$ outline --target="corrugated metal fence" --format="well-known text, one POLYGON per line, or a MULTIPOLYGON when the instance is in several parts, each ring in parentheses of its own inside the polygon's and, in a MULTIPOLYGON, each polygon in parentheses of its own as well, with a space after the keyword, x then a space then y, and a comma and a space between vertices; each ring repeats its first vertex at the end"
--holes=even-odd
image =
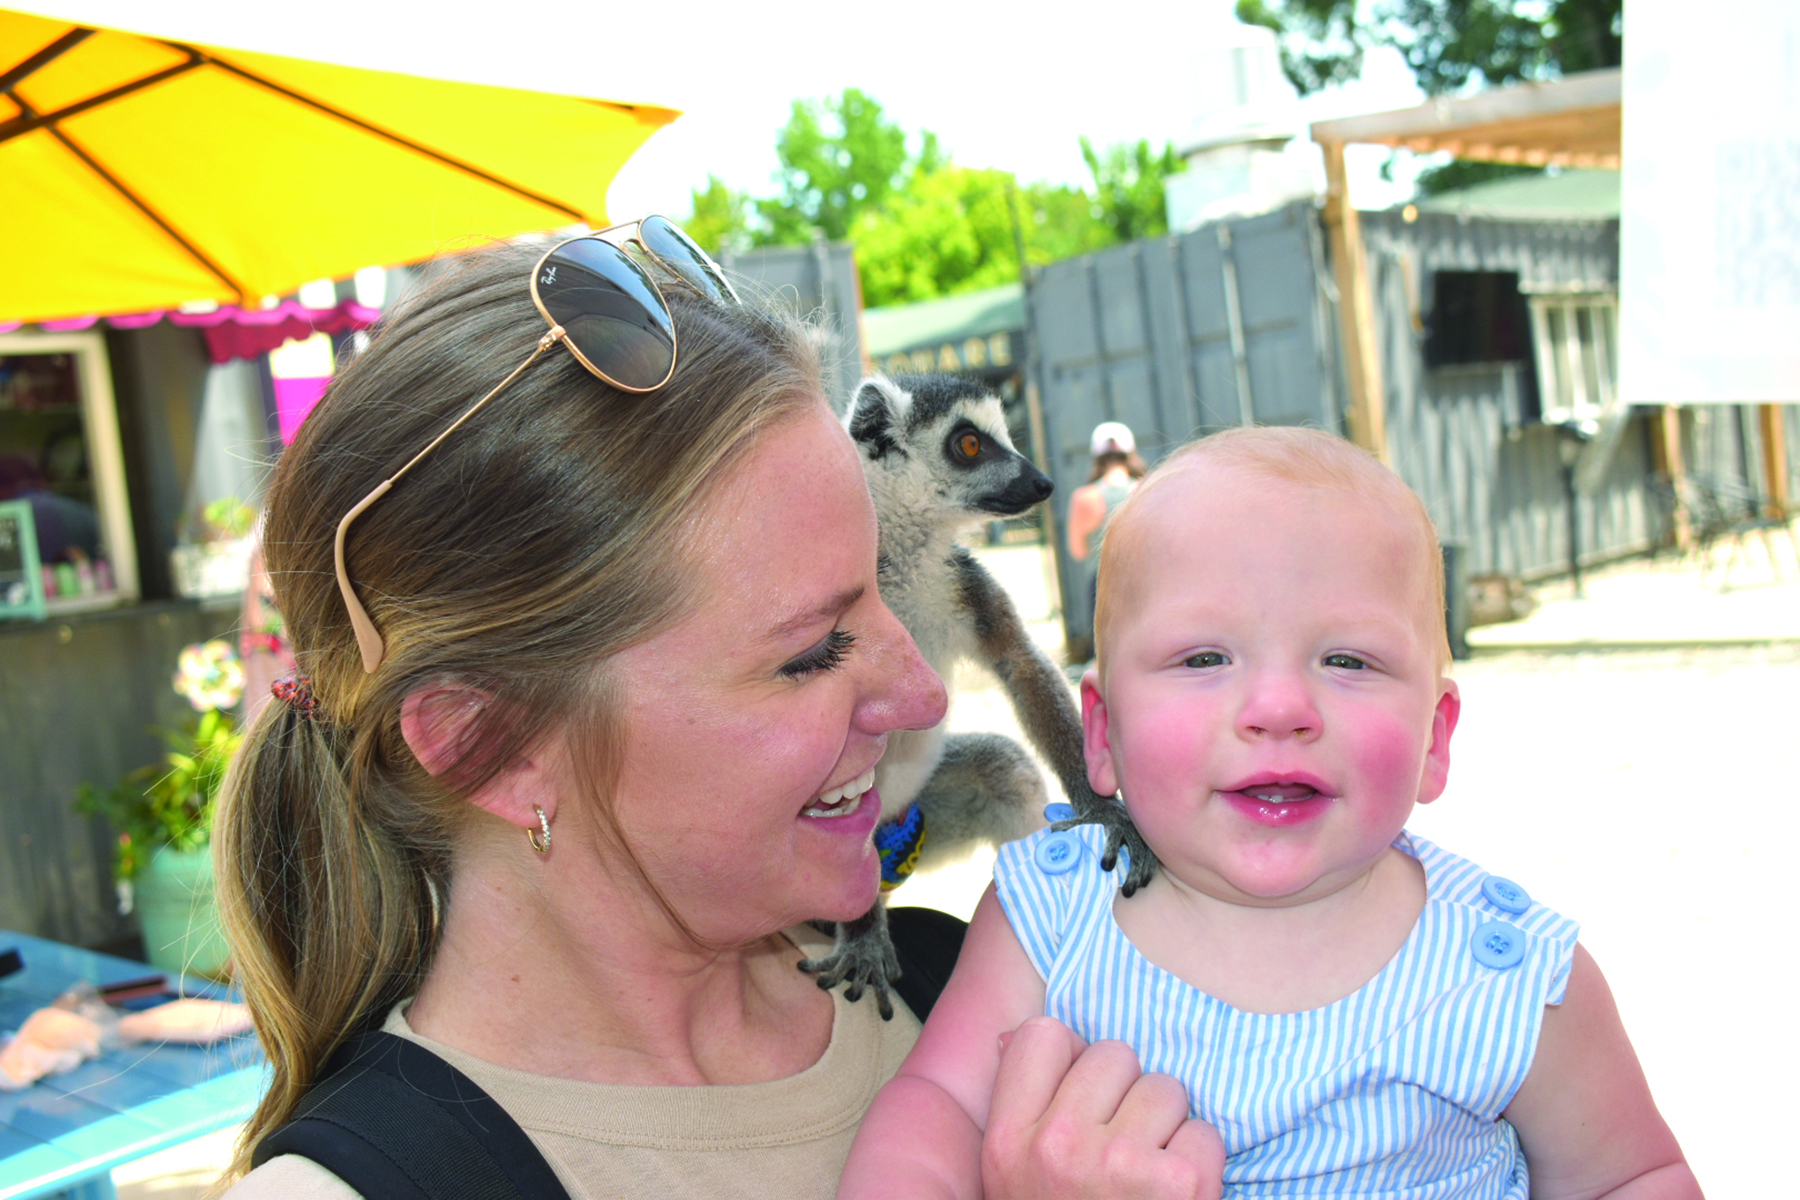
POLYGON ((861 298, 853 247, 847 243, 827 243, 821 240, 805 246, 778 246, 722 255, 720 262, 736 279, 747 280, 763 295, 774 298, 801 315, 813 318, 828 336, 822 348, 828 398, 835 408, 843 408, 862 374, 863 354, 860 337, 861 298))
MULTIPOLYGON (((1250 420, 1272 424, 1310 424, 1341 431, 1342 389, 1335 363, 1335 337, 1320 230, 1310 205, 1296 205, 1268 214, 1210 226, 1184 236, 1145 241, 1047 266, 1030 282, 1028 306, 1045 427, 1047 469, 1056 483, 1060 518, 1073 491, 1088 480, 1090 431, 1101 420, 1123 420, 1137 435, 1140 451, 1149 462, 1198 434, 1250 420)), ((1090 625, 1087 564, 1076 563, 1058 552, 1066 628, 1074 638, 1090 625)))

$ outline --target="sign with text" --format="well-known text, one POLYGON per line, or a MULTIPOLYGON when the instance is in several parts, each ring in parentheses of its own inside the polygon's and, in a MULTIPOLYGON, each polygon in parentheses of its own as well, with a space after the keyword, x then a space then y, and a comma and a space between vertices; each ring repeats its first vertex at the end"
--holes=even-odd
POLYGON ((876 364, 886 374, 978 373, 1011 373, 1016 367, 1019 357, 1013 344, 1014 333, 999 332, 984 336, 973 336, 960 340, 893 353, 882 358, 876 364))

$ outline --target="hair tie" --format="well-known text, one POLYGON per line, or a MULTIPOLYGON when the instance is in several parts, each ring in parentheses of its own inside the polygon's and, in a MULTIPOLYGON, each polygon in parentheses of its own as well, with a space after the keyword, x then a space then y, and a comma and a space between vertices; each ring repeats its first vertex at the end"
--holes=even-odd
POLYGON ((270 684, 271 694, 284 702, 303 719, 312 719, 317 715, 318 701, 311 691, 309 677, 297 672, 291 675, 278 678, 270 684))

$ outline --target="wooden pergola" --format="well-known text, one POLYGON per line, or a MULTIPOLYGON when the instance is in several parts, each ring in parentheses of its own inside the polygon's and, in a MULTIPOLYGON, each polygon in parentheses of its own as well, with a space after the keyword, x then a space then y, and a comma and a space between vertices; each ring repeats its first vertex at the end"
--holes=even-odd
MULTIPOLYGON (((1374 333, 1373 302, 1359 217, 1348 196, 1344 150, 1349 143, 1373 143, 1425 153, 1445 151, 1459 158, 1493 162, 1619 169, 1622 161, 1622 70, 1616 68, 1579 74, 1550 82, 1516 84, 1461 98, 1439 98, 1411 108, 1312 123, 1311 136, 1323 149, 1328 179, 1324 213, 1340 297, 1339 314, 1349 379, 1351 436, 1359 444, 1386 459, 1382 369, 1374 333)), ((1758 405, 1771 507, 1781 516, 1788 511, 1785 439, 1778 405, 1758 405)), ((1678 421, 1673 407, 1665 407, 1661 422, 1662 447, 1671 476, 1683 474, 1678 421)))

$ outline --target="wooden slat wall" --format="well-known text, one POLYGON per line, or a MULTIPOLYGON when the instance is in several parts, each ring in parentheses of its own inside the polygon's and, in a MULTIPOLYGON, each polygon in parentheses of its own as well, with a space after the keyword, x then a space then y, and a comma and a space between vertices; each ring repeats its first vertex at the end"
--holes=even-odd
MULTIPOLYGON (((1534 367, 1529 361, 1428 368, 1423 360, 1424 324, 1429 320, 1435 271, 1517 271, 1522 290, 1617 290, 1617 223, 1608 221, 1504 221, 1425 213, 1409 224, 1396 213, 1364 214, 1378 329, 1387 377, 1387 425, 1392 465, 1424 497, 1445 541, 1462 546, 1469 574, 1498 573, 1535 578, 1567 571, 1570 558, 1568 510, 1570 499, 1561 457, 1564 434, 1533 419, 1534 367)), ((1634 416, 1625 431, 1606 478, 1595 494, 1575 497, 1581 562, 1593 563, 1649 549, 1663 534, 1665 515, 1655 493, 1648 417, 1634 416)))

